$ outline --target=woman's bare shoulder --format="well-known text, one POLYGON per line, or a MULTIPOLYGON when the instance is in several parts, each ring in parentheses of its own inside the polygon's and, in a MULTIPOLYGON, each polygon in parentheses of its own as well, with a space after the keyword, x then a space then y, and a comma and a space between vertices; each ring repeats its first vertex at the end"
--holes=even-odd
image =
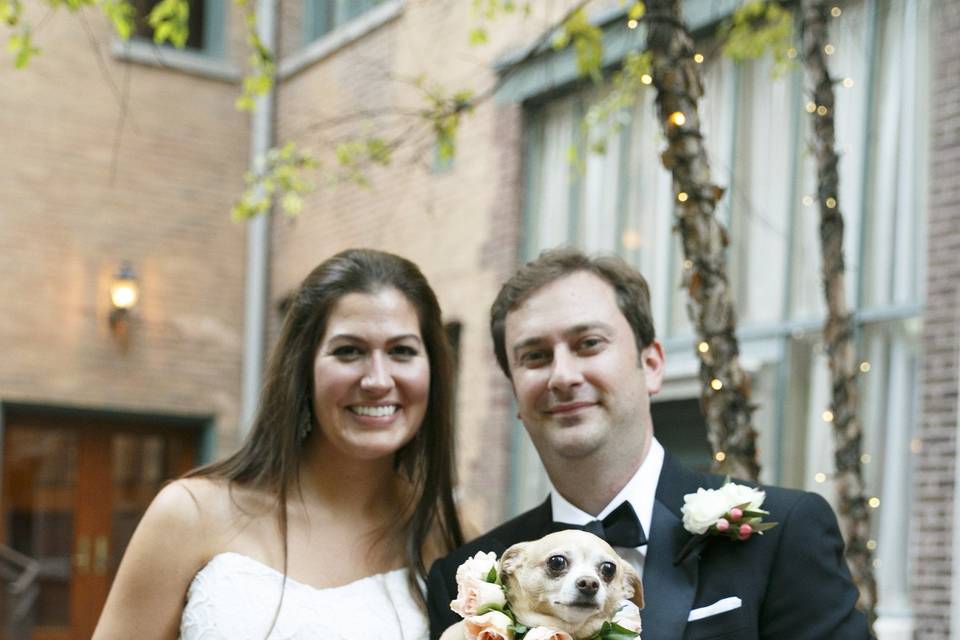
POLYGON ((159 492, 150 508, 156 511, 156 517, 184 527, 189 531, 215 536, 228 531, 238 524, 242 526, 247 519, 256 518, 270 511, 271 503, 269 493, 260 490, 242 486, 224 479, 201 477, 181 478, 168 484, 159 492))

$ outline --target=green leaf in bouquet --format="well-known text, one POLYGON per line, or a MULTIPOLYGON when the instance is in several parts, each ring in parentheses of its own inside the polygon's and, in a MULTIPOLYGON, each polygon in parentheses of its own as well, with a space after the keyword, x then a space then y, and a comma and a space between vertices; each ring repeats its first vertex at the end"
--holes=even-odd
POLYGON ((482 615, 486 613, 491 611, 495 611, 509 615, 507 611, 503 605, 492 603, 487 603, 477 608, 477 612, 476 615, 482 615))

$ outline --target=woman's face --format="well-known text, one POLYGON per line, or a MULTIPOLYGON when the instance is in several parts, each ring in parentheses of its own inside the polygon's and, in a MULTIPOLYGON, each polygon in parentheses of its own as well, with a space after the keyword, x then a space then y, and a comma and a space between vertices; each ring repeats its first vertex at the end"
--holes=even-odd
POLYGON ((430 380, 430 370, 426 347, 421 337, 417 313, 406 297, 394 288, 385 288, 373 293, 350 293, 339 299, 333 306, 314 361, 314 385, 313 402, 319 433, 342 454, 354 458, 370 460, 392 455, 411 439, 420 427, 426 411, 430 380))

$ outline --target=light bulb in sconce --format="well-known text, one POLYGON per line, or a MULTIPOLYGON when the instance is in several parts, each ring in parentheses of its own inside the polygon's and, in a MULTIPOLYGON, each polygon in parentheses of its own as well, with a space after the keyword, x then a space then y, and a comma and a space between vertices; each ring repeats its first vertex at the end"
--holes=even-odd
POLYGON ((111 328, 116 330, 128 322, 130 312, 137 304, 139 297, 139 284, 131 264, 125 260, 120 266, 117 272, 110 281, 110 298, 112 307, 109 319, 111 328))

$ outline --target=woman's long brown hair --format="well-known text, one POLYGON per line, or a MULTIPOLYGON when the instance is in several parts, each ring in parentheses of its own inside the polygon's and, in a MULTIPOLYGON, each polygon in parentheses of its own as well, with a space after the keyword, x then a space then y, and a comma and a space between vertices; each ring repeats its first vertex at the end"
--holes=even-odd
POLYGON ((428 404, 423 422, 413 439, 396 453, 396 467, 413 488, 409 507, 402 510, 406 563, 412 590, 423 605, 423 596, 416 583, 417 577, 426 578, 427 569, 424 551, 430 543, 439 542, 442 551, 449 551, 463 544, 463 535, 453 496, 454 470, 452 419, 453 376, 451 354, 436 297, 417 265, 399 256, 375 250, 353 249, 342 252, 320 264, 307 276, 291 300, 279 339, 269 359, 257 412, 251 431, 239 450, 227 458, 193 471, 187 475, 223 479, 230 483, 269 491, 277 496, 279 525, 283 544, 284 580, 287 574, 288 540, 287 496, 291 487, 299 488, 299 466, 306 441, 319 435, 312 408, 314 359, 334 304, 347 293, 372 293, 385 288, 398 289, 415 308, 430 367, 428 404), (312 427, 307 440, 301 440, 304 424, 312 427))

